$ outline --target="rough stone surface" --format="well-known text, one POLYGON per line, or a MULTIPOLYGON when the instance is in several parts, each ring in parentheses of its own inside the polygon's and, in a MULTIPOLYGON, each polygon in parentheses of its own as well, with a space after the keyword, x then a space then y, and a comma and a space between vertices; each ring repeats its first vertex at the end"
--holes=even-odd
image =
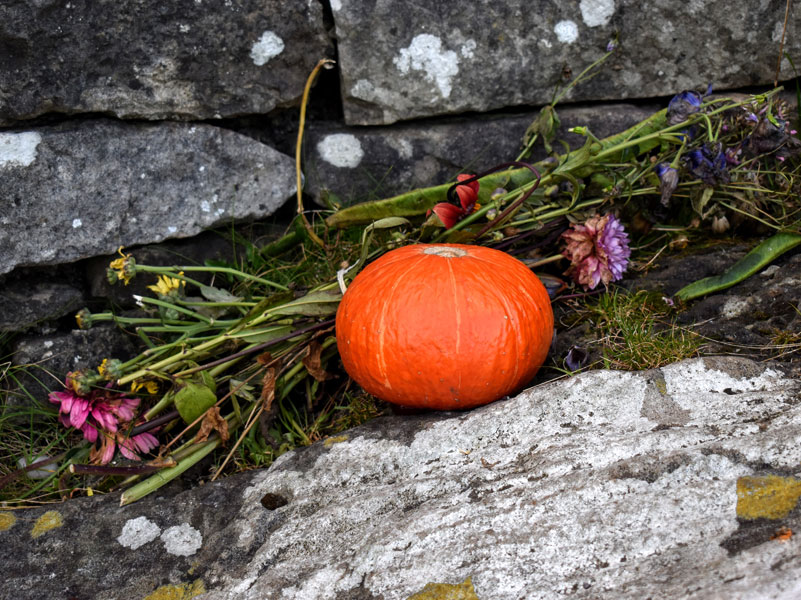
MULTIPOLYGON (((699 0, 687 3, 661 2, 642 3, 638 0, 527 1, 455 3, 425 0, 400 11, 392 0, 340 0, 331 4, 336 27, 345 115, 348 124, 387 124, 402 119, 448 113, 489 110, 507 106, 548 104, 557 86, 572 78, 600 57, 616 32, 621 46, 597 77, 580 85, 570 96, 572 100, 641 98, 670 95, 687 88, 705 88, 708 82, 720 89, 773 82, 786 5, 778 0, 736 4, 699 0)), ((801 53, 798 18, 790 17, 784 49, 791 57, 801 53)), ((781 80, 795 77, 788 60, 784 60, 781 80)))
POLYGON ((157 242, 168 238, 187 237, 212 226, 237 220, 260 218, 273 213, 295 190, 293 160, 266 146, 239 134, 208 125, 171 123, 151 124, 126 124, 102 118, 25 131, 0 133, 0 189, 4 189, 5 205, 0 212, 0 273, 6 273, 18 265, 60 264, 115 251, 120 246, 157 242))
POLYGON ((206 591, 208 600, 380 598, 386 600, 405 599, 431 582, 459 583, 470 576, 481 600, 573 598, 641 599, 646 597, 707 599, 796 598, 801 594, 801 542, 796 534, 783 542, 775 536, 785 526, 796 532, 801 525, 797 491, 801 448, 801 384, 772 367, 737 358, 694 359, 643 373, 598 371, 551 383, 470 412, 380 418, 337 438, 282 456, 272 467, 172 495, 169 489, 124 508, 116 507, 116 497, 84 498, 61 505, 14 512, 0 532, 0 558, 4 567, 0 596, 17 598, 66 597, 119 598, 141 597, 167 585, 206 591), (750 495, 755 476, 788 483, 784 499, 750 495))
POLYGON ((18 389, 8 394, 7 405, 12 406, 30 402, 30 398, 43 402, 47 402, 48 390, 59 389, 59 384, 64 381, 67 372, 85 368, 96 368, 104 358, 118 358, 124 361, 136 355, 137 351, 130 337, 121 334, 113 324, 98 324, 89 330, 74 330, 68 333, 52 335, 27 335, 17 338, 12 345, 12 364, 16 366, 29 365, 30 369, 18 373, 15 379, 18 389))
POLYGON ((295 102, 302 93, 305 80, 318 59, 333 51, 323 24, 322 4, 314 1, 273 0, 267 3, 256 0, 228 0, 224 3, 198 0, 127 0, 109 3, 24 0, 7 0, 0 4, 0 125, 49 113, 76 113, 99 112, 125 118, 155 118, 204 119, 268 112, 280 105, 295 102))
POLYGON ((0 332, 16 332, 23 331, 42 322, 59 318, 80 308, 83 302, 83 294, 81 290, 72 285, 62 283, 34 282, 18 282, 0 287, 0 332))
MULTIPOLYGON (((400 124, 390 127, 356 128, 330 123, 316 123, 310 126, 306 142, 307 146, 305 167, 306 183, 304 190, 321 203, 323 194, 333 194, 343 204, 388 197, 414 189, 452 181, 459 172, 479 172, 515 158, 522 149, 522 140, 527 127, 539 116, 539 111, 520 114, 490 116, 432 122, 400 124)), ((556 107, 562 124, 557 137, 568 142, 572 148, 582 147, 585 138, 567 132, 571 126, 587 126, 599 138, 619 133, 650 116, 661 108, 657 105, 639 106, 627 104, 614 104, 591 107, 556 107)), ((544 159, 546 154, 541 144, 537 144, 532 160, 544 159)), ((556 143, 555 150, 561 152, 565 149, 556 143)))

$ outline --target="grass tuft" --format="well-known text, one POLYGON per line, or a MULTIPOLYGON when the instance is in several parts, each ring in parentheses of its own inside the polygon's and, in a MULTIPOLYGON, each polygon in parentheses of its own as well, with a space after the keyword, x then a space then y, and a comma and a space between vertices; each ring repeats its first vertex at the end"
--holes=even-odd
POLYGON ((701 348, 701 338, 694 333, 676 325, 670 317, 670 308, 658 293, 642 291, 631 293, 613 291, 605 294, 589 307, 593 320, 598 327, 602 345, 602 354, 605 368, 628 370, 640 370, 660 367, 670 363, 697 356, 701 348))

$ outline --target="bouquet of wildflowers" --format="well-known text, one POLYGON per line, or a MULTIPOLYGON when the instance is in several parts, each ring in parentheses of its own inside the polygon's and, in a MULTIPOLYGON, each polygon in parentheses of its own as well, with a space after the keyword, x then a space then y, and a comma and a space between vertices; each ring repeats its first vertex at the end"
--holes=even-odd
MULTIPOLYGON (((584 136, 584 146, 559 154, 553 151, 559 121, 554 104, 545 107, 525 134, 523 152, 514 160, 482 174, 460 174, 454 182, 331 211, 313 225, 303 217, 285 237, 253 252, 255 269, 215 266, 160 267, 138 264, 132 255, 124 253, 109 266, 109 280, 126 285, 134 277, 155 277, 151 297, 136 297, 143 313, 136 317, 83 311, 77 317, 82 328, 107 319, 136 330, 148 348, 128 362, 108 359, 95 370, 70 373, 64 390, 51 393, 63 424, 80 432, 87 449, 80 472, 127 476, 121 503, 132 502, 180 474, 219 447, 225 447, 216 473, 237 456, 263 456, 263 465, 293 445, 307 443, 359 421, 337 419, 335 399, 352 392, 349 382, 334 376, 336 352, 332 318, 347 282, 369 261, 397 245, 440 241, 488 245, 515 255, 540 274, 553 298, 603 289, 627 275, 632 253, 627 225, 636 222, 639 235, 654 230, 677 236, 703 227, 718 234, 747 222, 778 235, 778 241, 763 247, 763 262, 801 241, 799 147, 786 105, 778 100, 779 90, 746 97, 719 97, 691 90, 678 93, 665 109, 628 130, 600 140, 585 126, 570 130, 584 136), (312 260, 317 278, 279 282, 283 272, 312 260), (534 164, 524 162, 537 142, 545 145, 551 156, 534 164), (123 459, 151 458, 140 467, 116 465, 117 451, 123 459), (227 279, 227 287, 194 278, 199 274, 227 279), (140 482, 142 475, 155 469, 159 473, 140 482)), ((361 406, 361 417, 370 417, 377 409, 361 406)))

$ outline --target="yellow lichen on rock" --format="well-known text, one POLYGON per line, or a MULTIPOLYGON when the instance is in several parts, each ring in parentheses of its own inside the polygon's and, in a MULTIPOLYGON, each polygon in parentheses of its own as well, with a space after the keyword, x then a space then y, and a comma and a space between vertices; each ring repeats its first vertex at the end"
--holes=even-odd
POLYGON ((738 518, 750 520, 759 518, 774 519, 780 519, 786 517, 797 504, 801 493, 801 480, 791 477, 783 477, 775 475, 753 476, 740 477, 737 481, 737 505, 736 512, 738 518))
POLYGON ((0 531, 5 531, 13 527, 17 520, 14 514, 10 512, 0 512, 0 531))
POLYGON ((160 587, 142 600, 188 600, 205 593, 207 591, 203 582, 200 578, 191 583, 183 583, 175 585, 165 585, 160 587))
POLYGON ((326 438, 323 444, 326 448, 330 448, 334 444, 344 442, 350 438, 346 435, 341 435, 339 436, 335 436, 326 438))
POLYGON ((63 519, 61 514, 57 511, 47 511, 37 519, 31 531, 31 537, 35 539, 49 531, 63 526, 63 519))
POLYGON ((407 600, 480 600, 476 594, 470 576, 464 582, 457 584, 435 583, 430 583, 425 586, 421 592, 409 596, 407 600))

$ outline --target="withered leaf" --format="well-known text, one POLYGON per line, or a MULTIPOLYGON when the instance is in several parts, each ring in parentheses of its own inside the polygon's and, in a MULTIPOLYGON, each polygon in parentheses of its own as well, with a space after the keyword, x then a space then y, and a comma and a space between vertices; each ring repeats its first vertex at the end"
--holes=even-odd
POLYGON ((325 381, 333 376, 321 367, 321 361, 322 345, 316 341, 312 341, 308 347, 308 354, 302 358, 302 362, 314 379, 318 381, 325 381))
POLYGON ((210 434, 215 430, 220 437, 222 443, 226 443, 230 437, 228 429, 228 422, 221 416, 219 407, 213 406, 207 410, 200 425, 200 429, 197 434, 194 441, 198 443, 207 441, 210 434))
POLYGON ((263 352, 256 357, 257 362, 263 365, 267 365, 274 360, 270 352, 263 352))
POLYGON ((158 457, 154 459, 147 462, 147 466, 162 468, 166 468, 176 466, 177 464, 176 460, 171 457, 158 457))
POLYGON ((260 397, 264 411, 270 412, 275 395, 276 372, 275 368, 271 367, 266 369, 262 381, 262 389, 260 397))

